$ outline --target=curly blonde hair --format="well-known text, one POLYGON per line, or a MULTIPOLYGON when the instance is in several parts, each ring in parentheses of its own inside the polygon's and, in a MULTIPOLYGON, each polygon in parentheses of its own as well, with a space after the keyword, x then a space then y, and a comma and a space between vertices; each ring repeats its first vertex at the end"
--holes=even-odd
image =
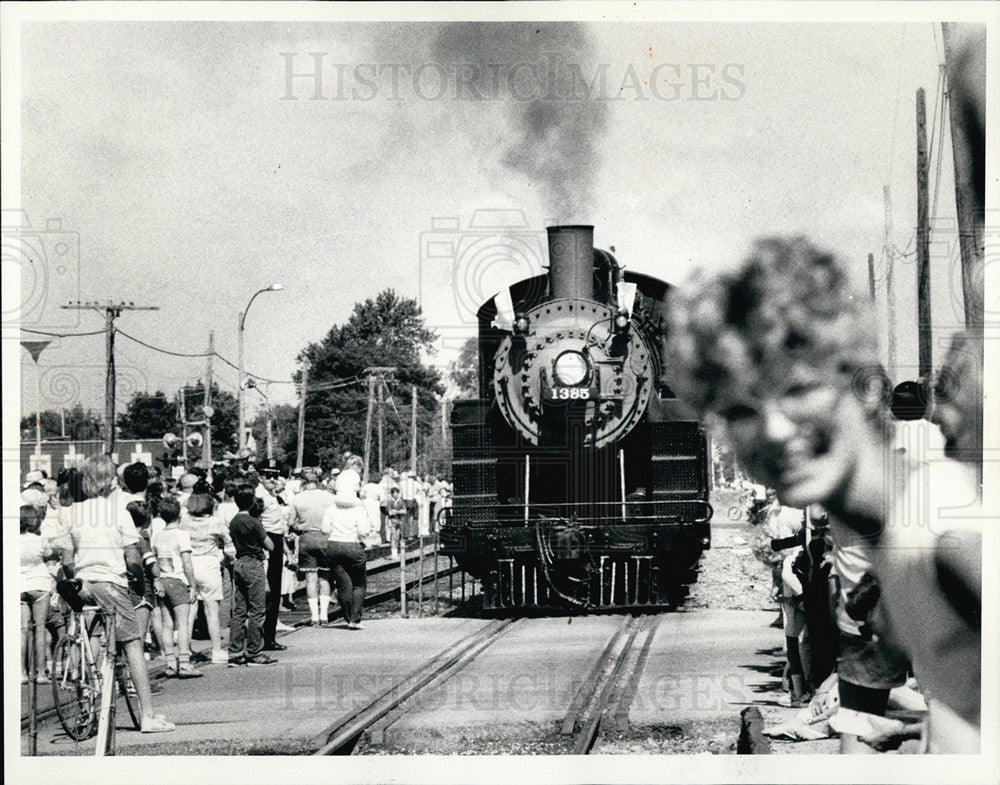
POLYGON ((676 393, 703 414, 718 413, 716 404, 736 396, 758 395, 781 388, 793 366, 805 365, 818 371, 854 375, 878 368, 873 318, 867 299, 853 294, 842 266, 832 254, 820 249, 803 237, 769 237, 757 241, 737 271, 695 281, 685 290, 671 292, 666 340, 667 379, 676 393))

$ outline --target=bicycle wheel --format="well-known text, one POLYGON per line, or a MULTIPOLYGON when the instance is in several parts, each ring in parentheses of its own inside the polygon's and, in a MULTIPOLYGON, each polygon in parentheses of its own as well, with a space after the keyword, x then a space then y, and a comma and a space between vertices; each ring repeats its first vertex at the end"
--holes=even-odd
POLYGON ((128 668, 126 664, 122 662, 116 662, 116 680, 120 691, 135 729, 140 731, 141 727, 141 716, 138 709, 138 696, 130 693, 131 680, 128 668))
POLYGON ((82 643, 76 635, 66 635, 58 642, 53 657, 52 689, 56 711, 65 732, 73 739, 79 741, 90 737, 95 733, 100 691, 100 681, 92 663, 84 656, 82 643))

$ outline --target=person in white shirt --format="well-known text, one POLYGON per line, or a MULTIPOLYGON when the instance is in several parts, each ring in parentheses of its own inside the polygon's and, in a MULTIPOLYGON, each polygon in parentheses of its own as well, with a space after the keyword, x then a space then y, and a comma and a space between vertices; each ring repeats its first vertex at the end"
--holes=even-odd
POLYGON ((22 505, 20 509, 20 591, 21 613, 21 652, 22 684, 27 683, 30 670, 28 651, 29 638, 33 632, 36 669, 35 679, 39 683, 50 683, 46 674, 47 648, 46 641, 46 624, 50 599, 55 587, 55 580, 46 562, 54 558, 50 547, 40 534, 41 511, 30 505, 22 505))
POLYGON ((362 542, 369 532, 370 526, 368 515, 363 506, 341 506, 335 503, 325 511, 321 526, 322 531, 328 535, 327 554, 329 566, 337 585, 338 599, 349 629, 361 629, 361 620, 367 583, 367 560, 362 542))
POLYGON ((191 556, 192 550, 190 534, 181 528, 179 520, 181 509, 176 499, 166 498, 159 503, 159 516, 164 523, 164 527, 155 527, 151 539, 151 546, 160 569, 160 579, 164 589, 159 601, 162 609, 164 654, 167 660, 167 675, 183 678, 199 677, 204 675, 191 664, 189 613, 193 603, 197 601, 197 588, 191 556), (174 628, 177 632, 177 650, 173 648, 174 628))
POLYGON ((368 544, 373 545, 379 545, 383 543, 382 508, 384 504, 382 497, 382 486, 378 483, 370 481, 362 486, 362 494, 364 506, 368 515, 371 528, 368 544))
POLYGON ((314 469, 304 469, 302 474, 304 482, 302 488, 292 501, 293 518, 291 528, 299 534, 299 568, 305 573, 307 598, 312 625, 327 624, 330 599, 329 565, 327 559, 327 534, 321 529, 325 513, 335 503, 335 496, 327 490, 318 487, 318 475, 314 469))
POLYGON ((279 629, 283 631, 292 629, 278 621, 281 602, 282 575, 285 557, 285 540, 289 508, 280 504, 272 492, 273 484, 269 479, 262 480, 256 473, 250 472, 245 477, 255 489, 255 496, 263 502, 263 511, 260 518, 265 531, 272 543, 266 568, 268 587, 265 618, 262 630, 265 651, 283 651, 288 647, 276 641, 276 634, 279 629))
POLYGON ((133 602, 129 595, 126 566, 126 554, 130 559, 141 560, 137 545, 139 537, 131 517, 118 497, 115 467, 108 455, 89 457, 82 470, 82 491, 88 498, 69 507, 69 531, 73 548, 63 552, 65 574, 80 581, 79 595, 82 600, 99 605, 106 614, 114 615, 117 641, 124 646, 126 657, 141 709, 141 730, 148 733, 174 730, 174 725, 166 721, 163 715, 154 713, 148 671, 133 602))

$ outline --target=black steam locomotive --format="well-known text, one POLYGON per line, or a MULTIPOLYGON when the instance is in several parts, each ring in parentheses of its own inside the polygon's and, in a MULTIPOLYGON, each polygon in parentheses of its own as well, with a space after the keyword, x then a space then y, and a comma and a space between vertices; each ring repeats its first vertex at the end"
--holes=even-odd
POLYGON ((663 382, 664 302, 668 285, 658 279, 624 270, 611 253, 593 247, 593 226, 562 226, 548 228, 549 270, 510 287, 511 312, 506 317, 498 295, 479 308, 479 398, 455 401, 452 416, 454 497, 440 524, 442 552, 454 556, 460 567, 482 582, 486 609, 620 608, 676 605, 695 578, 701 552, 709 547, 708 458, 705 433, 663 382))

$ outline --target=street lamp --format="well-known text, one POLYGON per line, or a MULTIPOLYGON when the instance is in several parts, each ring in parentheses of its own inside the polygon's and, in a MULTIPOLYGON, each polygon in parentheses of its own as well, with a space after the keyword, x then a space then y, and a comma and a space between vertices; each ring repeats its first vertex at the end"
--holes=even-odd
POLYGON ((33 468, 41 469, 41 431, 40 408, 41 404, 39 359, 41 352, 53 341, 47 340, 22 340, 21 344, 28 352, 34 361, 35 373, 36 442, 35 453, 37 465, 33 468))
POLYGON ((275 283, 254 293, 240 316, 238 334, 238 363, 239 367, 238 412, 238 438, 239 454, 242 459, 246 444, 244 402, 245 377, 244 366, 244 333, 246 316, 251 306, 258 295, 271 291, 279 291, 284 288, 282 284, 275 283))

